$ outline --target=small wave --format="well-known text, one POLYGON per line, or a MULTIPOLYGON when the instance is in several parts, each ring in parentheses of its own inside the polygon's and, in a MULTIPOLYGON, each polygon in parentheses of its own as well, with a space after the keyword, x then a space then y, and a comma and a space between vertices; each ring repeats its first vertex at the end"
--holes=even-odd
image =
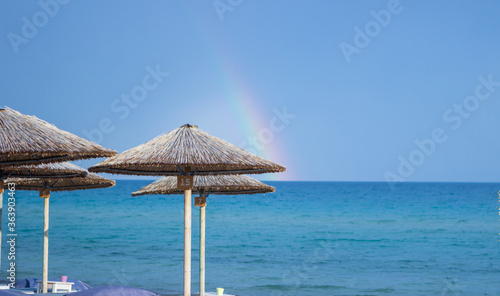
POLYGON ((273 290, 290 290, 311 289, 344 289, 349 288, 345 286, 327 285, 308 285, 304 284, 297 286, 290 285, 274 284, 275 285, 272 284, 268 285, 260 285, 251 287, 254 289, 273 290))
POLYGON ((396 291, 392 288, 387 287, 389 288, 384 288, 370 289, 362 290, 362 292, 371 293, 391 292, 395 292, 396 291))
POLYGON ((374 223, 396 223, 397 221, 398 220, 390 219, 384 219, 380 220, 367 220, 367 222, 374 223))
POLYGON ((339 241, 354 242, 378 242, 387 241, 383 239, 354 239, 340 238, 338 239, 334 239, 334 241, 341 242, 339 241))

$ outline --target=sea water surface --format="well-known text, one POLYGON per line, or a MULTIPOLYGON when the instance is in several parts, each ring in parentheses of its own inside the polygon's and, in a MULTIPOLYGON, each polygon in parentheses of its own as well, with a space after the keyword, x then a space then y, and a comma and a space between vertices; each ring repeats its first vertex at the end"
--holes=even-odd
MULTIPOLYGON (((245 296, 314 295, 500 295, 500 232, 498 192, 500 183, 401 183, 392 187, 384 183, 333 182, 266 182, 277 188, 274 194, 247 196, 209 196, 207 200, 206 257, 206 291, 215 291, 215 287, 225 287, 225 293, 245 296)), ((57 279, 62 275, 81 280, 93 286, 116 285, 139 287, 163 294, 178 294, 182 292, 183 274, 183 195, 131 197, 130 193, 151 182, 141 181, 118 181, 115 187, 107 189, 52 193, 50 200, 50 237, 49 278, 57 279)), ((16 231, 18 235, 15 252, 16 278, 42 278, 43 202, 36 192, 16 191, 16 231)), ((198 259, 199 209, 193 206, 193 239, 192 292, 198 293, 198 259)), ((3 278, 7 277, 9 247, 7 243, 7 206, 5 201, 3 216, 3 233, 1 271, 3 278)))

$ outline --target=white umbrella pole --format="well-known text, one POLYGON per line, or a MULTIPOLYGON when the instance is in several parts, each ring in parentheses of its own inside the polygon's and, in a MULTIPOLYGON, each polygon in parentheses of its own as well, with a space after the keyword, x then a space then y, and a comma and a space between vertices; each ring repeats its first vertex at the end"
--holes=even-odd
POLYGON ((191 215, 192 217, 191 210, 191 189, 189 189, 184 191, 184 292, 183 296, 191 296, 191 215))
POLYGON ((49 204, 50 192, 44 190, 40 190, 40 197, 44 198, 44 229, 43 252, 43 268, 42 285, 42 289, 43 287, 42 293, 47 293, 48 271, 48 248, 49 240, 48 242, 49 220, 49 204))
POLYGON ((200 263, 199 261, 200 267, 200 296, 204 296, 205 294, 205 227, 206 217, 205 219, 206 207, 201 205, 200 210, 200 263))

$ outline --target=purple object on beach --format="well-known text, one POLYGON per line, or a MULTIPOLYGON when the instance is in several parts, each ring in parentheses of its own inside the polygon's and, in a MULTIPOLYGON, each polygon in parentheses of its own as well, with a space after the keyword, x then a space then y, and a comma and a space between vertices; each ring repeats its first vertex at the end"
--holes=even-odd
POLYGON ((73 296, 158 296, 159 294, 149 291, 141 289, 129 287, 119 286, 102 286, 70 294, 73 296))
MULTIPOLYGON (((15 284, 15 288, 18 289, 31 289, 34 291, 36 291, 38 287, 38 280, 42 280, 41 279, 33 278, 26 278, 28 279, 17 280, 15 284)), ((82 281, 69 279, 69 281, 74 283, 72 287, 72 290, 83 291, 81 290, 91 289, 92 287, 82 281)), ((48 279, 51 281, 57 281, 54 279, 48 279)))
POLYGON ((26 294, 20 291, 16 291, 11 289, 6 289, 4 290, 0 290, 0 296, 21 296, 26 295, 26 294))

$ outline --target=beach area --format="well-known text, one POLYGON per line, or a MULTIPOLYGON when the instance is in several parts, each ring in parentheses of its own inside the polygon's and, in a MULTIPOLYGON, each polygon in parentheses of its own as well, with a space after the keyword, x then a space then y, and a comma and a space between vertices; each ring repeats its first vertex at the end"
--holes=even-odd
MULTIPOLYGON (((206 281, 207 291, 215 291, 215 287, 224 287, 227 293, 244 296, 281 295, 311 296, 316 295, 500 295, 500 287, 497 283, 500 261, 498 207, 498 183, 412 183, 398 184, 392 189, 385 183, 345 182, 268 182, 278 190, 271 194, 251 196, 212 196, 208 198, 207 215, 207 236, 206 281)), ((54 194, 51 203, 51 229, 50 278, 57 278, 62 275, 81 280, 93 286, 116 285, 136 287, 167 295, 181 294, 183 238, 182 232, 183 210, 181 195, 133 197, 129 194, 150 182, 145 180, 120 180, 114 188, 79 192, 54 194)), ((17 278, 36 278, 40 276, 41 259, 40 255, 42 214, 37 193, 18 192, 16 206, 18 217, 17 278)), ((193 294, 197 292, 197 224, 193 223, 193 294)), ((193 222, 198 220, 196 208, 193 212, 193 222)), ((3 254, 9 251, 4 243, 3 254)))
POLYGON ((36 295, 58 296, 500 296, 500 115, 500 41, 498 37, 500 1, 331 0, 315 1, 216 0, 204 1, 174 0, 0 0, 0 296, 36 295))

